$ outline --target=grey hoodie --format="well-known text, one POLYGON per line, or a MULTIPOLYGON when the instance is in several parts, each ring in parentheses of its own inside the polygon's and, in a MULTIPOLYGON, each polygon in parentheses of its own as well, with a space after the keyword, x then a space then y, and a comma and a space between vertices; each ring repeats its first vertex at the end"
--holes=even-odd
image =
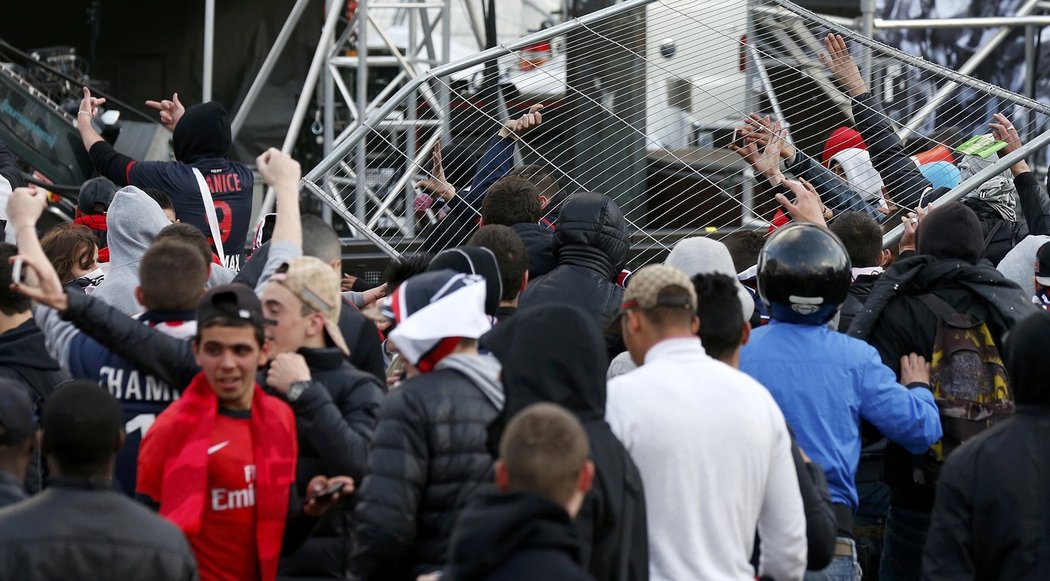
POLYGON ((157 203, 137 187, 127 186, 116 192, 107 213, 107 237, 110 254, 109 268, 104 281, 93 291, 92 296, 100 299, 130 316, 145 310, 135 299, 135 290, 139 285, 139 262, 157 234, 170 223, 157 203))
POLYGON ((505 402, 505 396, 500 378, 501 364, 496 358, 490 355, 472 354, 454 354, 445 357, 436 364, 435 369, 451 369, 461 372, 471 380, 493 405, 498 410, 502 410, 505 402))

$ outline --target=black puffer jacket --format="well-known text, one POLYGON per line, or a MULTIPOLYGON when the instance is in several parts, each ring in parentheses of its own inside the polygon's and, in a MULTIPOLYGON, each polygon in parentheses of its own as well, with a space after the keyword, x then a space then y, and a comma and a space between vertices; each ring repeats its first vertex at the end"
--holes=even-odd
POLYGON ((553 232, 545 226, 538 224, 520 223, 512 226, 513 231, 518 234, 526 247, 529 263, 529 277, 534 280, 548 273, 557 266, 553 251, 553 232))
POLYGON ((630 242, 626 222, 620 209, 612 199, 598 193, 580 193, 570 197, 560 211, 558 226, 554 236, 553 249, 558 265, 550 273, 530 283, 521 298, 521 308, 550 303, 557 303, 573 305, 581 308, 593 316, 600 329, 606 328, 620 308, 624 288, 616 284, 617 277, 627 263, 630 242))
MULTIPOLYGON (((300 497, 305 498, 307 484, 317 475, 347 475, 360 484, 366 472, 369 447, 383 395, 379 382, 369 374, 355 369, 345 361, 342 352, 334 348, 299 350, 310 368, 314 385, 306 389, 295 402, 289 402, 295 414, 299 445, 296 486, 300 497)), ((282 559, 280 571, 281 576, 318 576, 341 577, 345 575, 351 546, 351 530, 350 523, 353 507, 352 502, 343 501, 336 509, 328 511, 310 537, 299 550, 282 559)), ((260 385, 265 383, 265 370, 260 375, 260 385)))
POLYGON ((369 460, 370 472, 358 491, 352 571, 358 579, 414 580, 418 574, 440 570, 446 559, 449 541, 458 516, 476 495, 494 491, 493 470, 494 459, 487 446, 488 428, 500 412, 472 380, 457 370, 439 368, 406 381, 401 388, 390 393, 382 405, 369 460))
MULTIPOLYGON (((516 414, 533 403, 550 402, 566 408, 581 421, 590 443, 590 456, 596 467, 595 481, 575 521, 582 543, 582 561, 597 581, 649 579, 645 505, 642 481, 636 466, 605 420, 607 359, 601 333, 588 314, 577 308, 565 305, 544 305, 532 308, 526 317, 512 317, 483 337, 483 344, 501 360, 506 403, 498 425, 500 429, 516 414)), ((500 434, 494 432, 492 442, 498 442, 500 434)))

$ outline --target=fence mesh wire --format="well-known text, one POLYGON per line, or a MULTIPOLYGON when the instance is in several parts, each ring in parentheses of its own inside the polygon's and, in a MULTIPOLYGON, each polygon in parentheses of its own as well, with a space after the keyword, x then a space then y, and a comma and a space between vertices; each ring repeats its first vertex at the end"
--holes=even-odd
MULTIPOLYGON (((883 186, 869 174, 855 149, 841 154, 830 164, 838 173, 823 169, 828 138, 838 127, 881 126, 904 139, 903 151, 924 161, 945 160, 972 166, 954 149, 989 124, 991 112, 1003 112, 1027 139, 1047 124, 1047 106, 905 54, 824 19, 785 0, 722 2, 703 0, 630 1, 496 49, 498 58, 487 67, 473 59, 439 69, 392 95, 387 107, 377 110, 306 177, 305 187, 347 220, 356 236, 366 237, 391 255, 424 250, 434 252, 466 242, 485 208, 478 197, 484 185, 513 167, 530 175, 549 173, 558 184, 544 192, 546 217, 554 219, 560 202, 573 193, 592 190, 610 196, 625 210, 634 243, 634 267, 659 259, 679 239, 697 234, 720 238, 741 230, 765 231, 777 207, 766 180, 729 147, 752 112, 782 125, 795 158, 784 169, 798 174, 808 160, 807 174, 833 213, 861 209, 892 225, 894 205, 909 206, 919 199, 913 167, 879 164, 880 152, 895 145, 896 137, 868 132, 867 145, 883 186), (843 34, 868 83, 869 98, 852 101, 819 57, 828 33, 843 34), (541 103, 542 124, 514 139, 501 140, 496 135, 508 120, 518 120, 541 103), (438 177, 433 151, 441 143, 444 178, 456 191, 450 202, 417 186, 438 177), (957 87, 942 105, 931 104, 932 96, 949 86, 957 87), (435 106, 444 90, 450 95, 448 112, 435 106), (512 152, 511 161, 498 167, 488 162, 512 152), (916 118, 929 105, 930 115, 916 118)), ((954 177, 924 169, 934 185, 953 182, 954 177)))

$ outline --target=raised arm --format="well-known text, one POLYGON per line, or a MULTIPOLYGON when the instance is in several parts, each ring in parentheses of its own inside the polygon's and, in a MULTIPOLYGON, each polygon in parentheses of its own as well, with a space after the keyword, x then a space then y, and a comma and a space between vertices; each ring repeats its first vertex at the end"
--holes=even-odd
MULTIPOLYGON (((1050 234, 1050 198, 1043 187, 1035 177, 1025 160, 1021 160, 1010 167, 1021 204, 1022 210, 1031 235, 1045 235, 1050 234)), ((1002 150, 1000 156, 1004 156, 1017 150, 1021 145, 1020 138, 1016 129, 1007 117, 997 113, 994 117, 995 122, 989 124, 994 136, 998 140, 1006 142, 1006 146, 1002 150)))
POLYGON ((915 207, 923 193, 931 185, 905 151, 901 141, 894 131, 887 117, 877 106, 865 83, 842 35, 830 34, 825 39, 826 52, 819 55, 822 62, 843 87, 852 100, 852 110, 857 131, 862 135, 870 153, 873 166, 882 176, 886 176, 886 185, 890 198, 900 206, 915 207))

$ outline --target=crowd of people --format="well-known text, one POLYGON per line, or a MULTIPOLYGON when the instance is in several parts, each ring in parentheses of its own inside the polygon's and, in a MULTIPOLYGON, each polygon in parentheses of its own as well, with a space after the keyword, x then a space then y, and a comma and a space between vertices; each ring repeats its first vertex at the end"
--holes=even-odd
MULTIPOLYGON (((229 116, 218 103, 151 102, 174 134, 175 162, 138 162, 116 153, 91 127, 100 101, 85 90, 77 125, 100 176, 83 185, 75 223, 38 233, 47 192, 26 186, 11 156, 0 148, 0 189, 6 242, 0 244, 0 578, 25 579, 382 579, 465 580, 934 579, 1045 579, 1050 575, 1045 438, 1050 437, 1050 370, 1042 356, 1050 334, 1050 198, 1023 161, 957 202, 938 201, 982 162, 910 156, 872 100, 842 38, 831 35, 822 59, 851 102, 855 127, 835 130, 819 160, 793 147, 779 123, 756 114, 743 119, 735 151, 754 167, 783 209, 768 231, 678 240, 663 261, 629 272, 631 235, 617 202, 598 192, 563 193, 552 168, 513 165, 513 151, 522 135, 542 123, 541 105, 503 127, 477 165, 440 153, 415 205, 440 217, 424 234, 426 250, 391 260, 381 286, 355 293, 344 278, 340 241, 330 224, 299 211, 300 164, 273 148, 257 158, 256 170, 277 195, 276 217, 247 244, 253 172, 229 159, 229 116), (898 248, 884 249, 881 239, 899 215, 905 231, 898 248)), ((990 128, 1009 153, 1021 145, 1009 119, 998 114, 990 128)))

